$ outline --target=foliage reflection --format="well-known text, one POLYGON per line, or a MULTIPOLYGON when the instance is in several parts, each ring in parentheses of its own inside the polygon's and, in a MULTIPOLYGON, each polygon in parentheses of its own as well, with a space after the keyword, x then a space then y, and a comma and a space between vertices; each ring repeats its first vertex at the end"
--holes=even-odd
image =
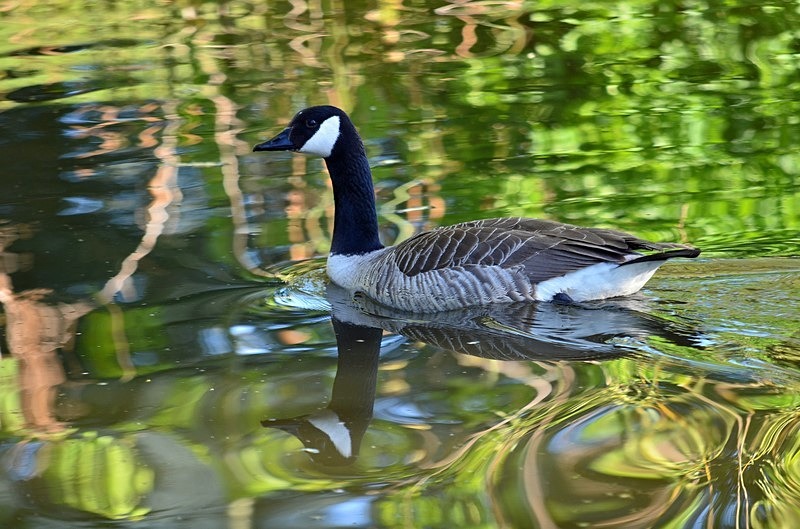
POLYGON ((0 328, 0 525, 40 527, 106 523, 209 527, 245 523, 287 527, 488 527, 654 526, 791 527, 800 525, 800 429, 798 425, 798 265, 800 218, 796 5, 782 2, 498 2, 232 2, 80 4, 21 0, 0 7, 0 328), (622 229, 653 240, 692 240, 712 259, 665 271, 637 300, 592 307, 529 306, 419 320, 318 291, 332 222, 331 195, 321 164, 294 155, 265 161, 249 154, 252 143, 305 105, 333 103, 350 112, 366 140, 376 179, 383 239, 388 243, 442 223, 502 215, 524 215, 622 229), (317 445, 308 425, 342 426, 329 413, 338 415, 353 443, 317 445))

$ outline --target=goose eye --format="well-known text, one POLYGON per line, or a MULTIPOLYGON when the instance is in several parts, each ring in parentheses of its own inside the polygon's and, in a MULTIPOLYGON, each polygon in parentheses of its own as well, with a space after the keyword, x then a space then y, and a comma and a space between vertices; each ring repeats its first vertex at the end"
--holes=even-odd
POLYGON ((309 128, 316 128, 318 124, 316 120, 312 119, 310 119, 306 122, 306 126, 309 128))

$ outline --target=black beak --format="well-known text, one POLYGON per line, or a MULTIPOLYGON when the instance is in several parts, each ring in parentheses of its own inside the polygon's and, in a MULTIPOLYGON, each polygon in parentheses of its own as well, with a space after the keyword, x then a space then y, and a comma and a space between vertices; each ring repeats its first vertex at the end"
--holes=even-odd
POLYGON ((290 136, 291 128, 287 128, 273 138, 264 142, 254 146, 253 151, 278 151, 295 150, 297 149, 291 141, 290 136))

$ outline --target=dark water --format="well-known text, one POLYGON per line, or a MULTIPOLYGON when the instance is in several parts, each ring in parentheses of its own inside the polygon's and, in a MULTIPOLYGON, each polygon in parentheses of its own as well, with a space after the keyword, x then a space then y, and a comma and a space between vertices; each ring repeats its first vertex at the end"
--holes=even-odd
POLYGON ((15 2, 0 9, 0 527, 596 527, 794 527, 800 525, 800 333, 800 182, 798 7, 790 3, 530 3, 477 1, 445 3, 117 3, 15 2), (475 218, 517 214, 622 229, 654 240, 691 242, 705 250, 700 261, 667 264, 637 297, 581 306, 513 305, 416 318, 391 313, 326 287, 323 272, 334 210, 328 180, 318 159, 250 152, 252 145, 278 131, 302 106, 331 103, 348 110, 365 138, 376 180, 383 237, 388 244, 424 228, 475 218))

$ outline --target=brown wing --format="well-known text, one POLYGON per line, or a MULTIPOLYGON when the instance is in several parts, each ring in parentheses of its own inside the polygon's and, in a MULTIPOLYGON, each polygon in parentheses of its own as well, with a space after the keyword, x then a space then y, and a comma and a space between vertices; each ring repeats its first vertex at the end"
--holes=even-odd
POLYGON ((639 254, 634 250, 642 249, 659 251, 691 248, 683 245, 651 243, 619 231, 578 227, 551 221, 522 218, 499 218, 462 223, 420 234, 392 248, 394 259, 401 272, 409 276, 444 268, 480 266, 498 266, 504 268, 523 267, 530 280, 535 283, 565 274, 600 262, 624 263, 639 254))

